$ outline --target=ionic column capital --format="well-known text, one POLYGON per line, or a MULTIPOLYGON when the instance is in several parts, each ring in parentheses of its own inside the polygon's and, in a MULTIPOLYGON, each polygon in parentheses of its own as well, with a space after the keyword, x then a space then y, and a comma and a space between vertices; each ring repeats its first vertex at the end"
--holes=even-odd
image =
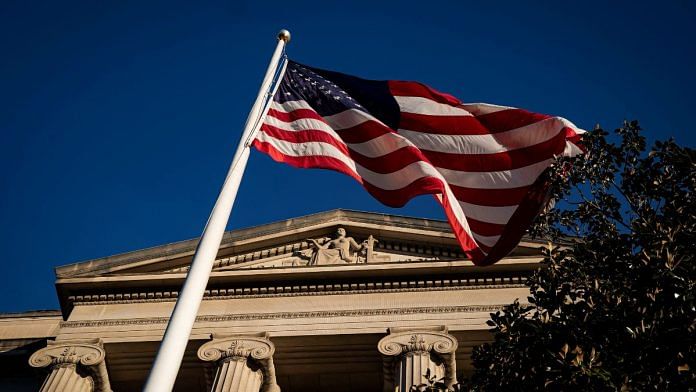
POLYGON ((390 328, 387 335, 378 342, 378 350, 384 357, 385 389, 390 388, 387 384, 394 380, 394 362, 410 356, 426 353, 437 358, 445 367, 445 383, 449 388, 456 383, 456 368, 455 353, 458 347, 457 339, 448 333, 447 328, 443 327, 420 329, 390 328))
POLYGON ((261 391, 266 392, 279 392, 280 388, 277 384, 273 359, 273 355, 275 351, 275 346, 268 338, 266 332, 261 334, 245 335, 227 335, 213 334, 211 341, 207 342, 200 347, 197 353, 199 359, 208 362, 224 362, 230 360, 250 360, 259 365, 263 373, 264 379, 261 391))
POLYGON ((92 378, 94 382, 94 390, 98 392, 111 392, 105 361, 106 352, 103 348, 103 343, 99 338, 94 340, 82 341, 67 340, 63 341, 49 341, 46 347, 39 350, 32 354, 29 359, 29 363, 32 367, 53 369, 61 366, 73 365, 86 371, 92 378))
POLYGON ((213 340, 206 343, 201 346, 198 351, 198 358, 204 361, 214 362, 228 358, 236 357, 245 359, 250 358, 261 362, 272 357, 275 351, 275 347, 272 342, 265 337, 261 336, 227 336, 213 335, 213 340))
POLYGON ((443 357, 448 356, 454 353, 458 346, 457 339, 453 336, 448 334, 445 328, 438 330, 415 330, 389 329, 390 334, 381 339, 378 344, 378 349, 380 353, 386 356, 397 356, 411 352, 430 352, 438 354, 443 357))

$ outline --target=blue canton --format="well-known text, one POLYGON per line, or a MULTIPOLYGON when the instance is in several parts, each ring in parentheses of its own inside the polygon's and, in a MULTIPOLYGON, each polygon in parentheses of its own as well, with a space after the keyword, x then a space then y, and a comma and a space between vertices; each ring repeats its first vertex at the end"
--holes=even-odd
POLYGON ((322 116, 328 116, 351 109, 368 113, 393 129, 397 130, 400 118, 400 107, 390 92, 389 81, 368 80, 337 72, 329 71, 303 65, 288 59, 287 68, 278 90, 274 98, 275 102, 283 103, 289 101, 303 100, 317 113, 322 116))
POLYGON ((312 70, 297 63, 289 61, 285 75, 274 99, 277 102, 282 103, 287 101, 304 100, 321 116, 327 116, 341 112, 350 109, 365 110, 358 102, 345 91, 333 82, 316 73, 312 70))

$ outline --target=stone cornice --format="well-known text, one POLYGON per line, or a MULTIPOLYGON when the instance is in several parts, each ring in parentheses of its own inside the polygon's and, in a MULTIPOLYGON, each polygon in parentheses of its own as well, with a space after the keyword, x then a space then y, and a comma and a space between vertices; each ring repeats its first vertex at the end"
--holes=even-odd
MULTIPOLYGON (((321 278, 366 278, 377 275, 382 276, 388 274, 392 276, 400 275, 404 276, 430 274, 454 274, 472 276, 499 276, 523 274, 536 270, 543 258, 535 256, 526 256, 522 257, 508 257, 491 266, 475 267, 470 260, 422 260, 401 262, 308 266, 289 266, 255 269, 241 269, 221 271, 213 271, 210 278, 210 283, 247 283, 265 281, 274 281, 303 280, 321 278)), ((185 272, 171 273, 135 274, 92 277, 59 278, 55 284, 60 287, 93 287, 98 284, 101 290, 122 286, 133 287, 137 286, 160 287, 168 285, 180 286, 185 277, 185 272)))
MULTIPOLYGON (((379 290, 401 290, 416 291, 424 289, 439 290, 450 290, 449 287, 467 288, 498 288, 517 287, 525 282, 527 276, 538 267, 539 258, 511 258, 489 267, 471 267, 469 261, 435 261, 400 263, 297 267, 289 267, 261 270, 241 270, 212 273, 204 299, 245 298, 283 296, 384 292, 379 290)), ((140 275, 132 277, 76 278, 64 280, 58 285, 62 306, 66 316, 73 305, 117 303, 160 302, 175 301, 184 276, 169 277, 140 275)))
MULTIPOLYGON (((418 291, 502 288, 522 287, 526 277, 522 272, 514 275, 500 276, 465 276, 435 279, 424 277, 417 279, 394 279, 385 278, 366 282, 331 281, 327 279, 321 283, 302 281, 296 282, 290 281, 285 284, 259 285, 252 287, 218 288, 205 290, 204 300, 215 300, 245 298, 262 298, 271 297, 329 295, 418 291)), ((99 294, 91 294, 73 295, 67 297, 67 304, 74 306, 114 303, 138 303, 175 301, 178 296, 178 291, 162 290, 155 287, 137 291, 104 293, 102 287, 96 287, 100 289, 99 294)))
POLYGON ((0 320, 21 318, 44 319, 61 318, 61 310, 30 310, 32 311, 18 312, 0 313, 0 320))
MULTIPOLYGON (((502 309, 504 305, 465 305, 463 306, 423 307, 403 308, 373 309, 363 309, 331 311, 289 312, 267 313, 228 314, 220 315, 203 315, 196 318, 197 323, 239 321, 281 319, 316 318, 383 316, 418 314, 459 313, 484 312, 492 312, 502 309)), ((81 328, 135 325, 165 324, 169 321, 169 317, 154 317, 152 318, 122 319, 94 320, 68 321, 60 323, 61 328, 81 328)))

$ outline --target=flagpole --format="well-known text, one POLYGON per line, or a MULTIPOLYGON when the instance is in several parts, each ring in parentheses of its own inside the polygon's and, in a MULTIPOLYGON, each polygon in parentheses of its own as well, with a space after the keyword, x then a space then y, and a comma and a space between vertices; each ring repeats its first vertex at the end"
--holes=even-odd
POLYGON ((189 271, 175 305, 174 309, 144 388, 144 392, 169 392, 173 389, 177 375, 209 278, 237 193, 249 155, 249 144, 253 136, 260 126, 260 117, 267 109, 272 94, 270 90, 278 69, 279 62, 285 46, 290 39, 290 33, 286 30, 281 30, 278 35, 278 42, 271 59, 254 104, 247 118, 240 141, 219 195, 204 229, 200 241, 193 257, 189 271))

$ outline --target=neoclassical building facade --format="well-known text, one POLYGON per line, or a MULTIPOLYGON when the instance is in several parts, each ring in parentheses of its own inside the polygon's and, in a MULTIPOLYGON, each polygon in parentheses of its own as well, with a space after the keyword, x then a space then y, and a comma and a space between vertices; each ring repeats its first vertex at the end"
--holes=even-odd
MULTIPOLYGON (((343 210, 337 210, 225 233, 176 383, 175 391, 311 392, 316 391, 408 391, 411 385, 420 384, 427 371, 450 384, 471 370, 471 348, 491 339, 486 322, 490 314, 518 298, 525 299, 529 292, 522 282, 541 262, 539 244, 525 240, 506 258, 490 267, 475 267, 461 252, 446 222, 416 218, 343 210)), ((143 386, 198 241, 194 239, 59 267, 55 271, 60 310, 0 315, 0 391, 139 391, 143 386)))

